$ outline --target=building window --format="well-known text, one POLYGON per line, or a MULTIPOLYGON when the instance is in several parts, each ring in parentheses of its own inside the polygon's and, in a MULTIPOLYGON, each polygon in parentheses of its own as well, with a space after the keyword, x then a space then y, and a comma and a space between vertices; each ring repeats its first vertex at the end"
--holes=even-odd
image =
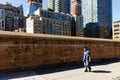
POLYGON ((1 13, 4 14, 4 10, 3 9, 1 13))
POLYGON ((0 21, 0 29, 2 25, 2 24, 0 21))
POLYGON ((4 21, 2 21, 2 27, 4 27, 4 21))
POLYGON ((4 15, 3 16, 2 14, 1 19, 4 19, 4 15))
POLYGON ((115 29, 114 31, 119 31, 119 29, 115 29))
POLYGON ((114 25, 114 27, 119 27, 119 25, 114 25))

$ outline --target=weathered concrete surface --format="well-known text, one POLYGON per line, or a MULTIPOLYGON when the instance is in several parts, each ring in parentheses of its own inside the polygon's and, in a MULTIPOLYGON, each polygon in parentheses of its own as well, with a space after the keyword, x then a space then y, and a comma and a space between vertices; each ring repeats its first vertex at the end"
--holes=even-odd
POLYGON ((54 67, 61 64, 71 63, 78 62, 82 61, 83 49, 83 47, 87 46, 90 50, 92 59, 100 59, 115 58, 119 58, 120 56, 120 41, 115 41, 104 39, 87 38, 77 37, 59 36, 48 35, 38 34, 29 34, 23 33, 5 32, 0 32, 0 73, 5 71, 14 70, 19 70, 30 69, 42 67, 48 66, 47 67, 51 66, 54 67))
POLYGON ((0 80, 118 80, 120 79, 116 77, 120 77, 120 68, 119 70, 120 65, 120 61, 116 61, 118 62, 107 63, 109 64, 101 63, 99 63, 99 65, 92 66, 92 72, 84 72, 84 69, 79 67, 81 67, 81 65, 70 66, 57 68, 53 69, 47 69, 35 71, 19 72, 15 73, 1 74, 0 76, 0 80), (52 73, 49 73, 50 72, 52 73))

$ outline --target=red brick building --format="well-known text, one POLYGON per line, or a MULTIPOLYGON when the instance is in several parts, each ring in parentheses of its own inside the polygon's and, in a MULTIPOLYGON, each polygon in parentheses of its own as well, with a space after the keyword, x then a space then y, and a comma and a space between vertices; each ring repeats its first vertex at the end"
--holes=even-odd
POLYGON ((72 0, 71 13, 75 20, 75 28, 76 32, 75 30, 76 34, 75 32, 76 36, 83 36, 84 35, 83 32, 83 17, 81 13, 82 13, 81 8, 81 0, 72 0))
POLYGON ((81 15, 81 0, 72 0, 72 6, 71 13, 73 16, 76 15, 81 15))

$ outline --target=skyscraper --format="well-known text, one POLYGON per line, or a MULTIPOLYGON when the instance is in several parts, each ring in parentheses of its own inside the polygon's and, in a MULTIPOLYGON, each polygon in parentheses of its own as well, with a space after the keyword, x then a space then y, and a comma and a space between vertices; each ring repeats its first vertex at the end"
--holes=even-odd
POLYGON ((28 14, 33 14, 38 8, 42 8, 42 0, 28 0, 29 11, 28 14))
POLYGON ((72 30, 71 32, 73 32, 74 29, 75 31, 76 36, 83 36, 83 17, 81 13, 81 0, 72 0, 72 2, 71 13, 75 20, 75 25, 76 26, 72 27, 71 31, 72 30))
POLYGON ((47 8, 54 10, 55 10, 55 0, 47 0, 47 8))
POLYGON ((83 0, 83 14, 84 22, 84 26, 85 28, 86 24, 91 23, 96 23, 99 25, 97 26, 102 26, 107 29, 108 33, 108 36, 111 37, 112 22, 112 0, 83 0))
POLYGON ((56 12, 70 13, 70 0, 47 0, 47 2, 48 8, 52 9, 56 12))
POLYGON ((71 13, 73 16, 76 15, 81 15, 81 0, 72 0, 72 4, 71 13))

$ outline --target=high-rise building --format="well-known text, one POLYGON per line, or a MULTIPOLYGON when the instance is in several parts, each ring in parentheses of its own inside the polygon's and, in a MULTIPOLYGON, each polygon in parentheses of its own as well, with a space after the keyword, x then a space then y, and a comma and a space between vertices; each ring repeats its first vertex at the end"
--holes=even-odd
POLYGON ((71 13, 73 16, 76 15, 81 15, 81 0, 72 0, 72 4, 71 13))
POLYGON ((72 0, 72 2, 71 13, 75 20, 75 24, 72 29, 73 30, 76 30, 74 31, 76 36, 83 36, 83 17, 81 13, 81 0, 72 0), (74 28, 75 28, 76 29, 74 29, 74 28))
POLYGON ((70 0, 47 0, 47 2, 48 8, 52 9, 56 12, 58 12, 69 13, 70 15, 70 0))
POLYGON ((47 8, 53 10, 55 10, 55 0, 47 0, 47 8))
POLYGON ((88 37, 99 38, 108 38, 108 32, 104 26, 100 26, 96 23, 95 23, 91 22, 93 23, 88 23, 84 29, 84 37, 88 37))
POLYGON ((55 11, 57 12, 70 13, 70 0, 55 0, 55 11))
POLYGON ((29 15, 34 13, 38 8, 42 8, 42 0, 28 0, 29 12, 28 13, 29 15))
POLYGON ((106 28, 108 31, 108 38, 110 38, 112 33, 111 34, 112 30, 112 0, 83 0, 83 14, 84 22, 84 26, 85 28, 87 24, 92 23, 96 23, 99 25, 97 26, 102 26, 106 28))
POLYGON ((84 28, 84 36, 87 37, 99 38, 100 37, 99 34, 99 28, 97 23, 88 23, 86 26, 86 28, 84 28))
POLYGON ((23 8, 21 7, 17 7, 10 5, 12 4, 7 3, 5 4, 0 4, 0 30, 5 31, 16 31, 17 30, 18 32, 19 28, 23 28, 24 24, 23 26, 23 19, 24 17, 23 12, 23 8))

